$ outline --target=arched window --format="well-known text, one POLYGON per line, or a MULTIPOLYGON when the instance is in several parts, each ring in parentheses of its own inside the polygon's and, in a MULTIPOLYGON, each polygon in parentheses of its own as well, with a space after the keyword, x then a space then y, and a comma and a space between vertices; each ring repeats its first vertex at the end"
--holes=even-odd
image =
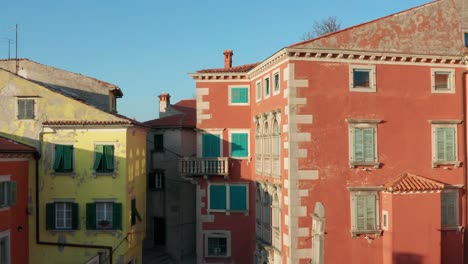
POLYGON ((263 147, 264 167, 263 171, 265 176, 269 176, 271 173, 271 157, 270 140, 271 138, 269 124, 267 120, 264 125, 263 136, 263 147))
POLYGON ((273 124, 272 139, 272 174, 275 176, 280 176, 280 130, 278 121, 275 119, 273 124))
POLYGON ((256 153, 255 151, 256 161, 256 172, 261 175, 262 171, 262 132, 260 122, 258 122, 256 126, 256 136, 255 147, 256 153))
POLYGON ((262 237, 262 199, 261 194, 260 187, 257 183, 256 188, 256 202, 255 207, 256 213, 255 211, 256 219, 256 236, 258 237, 262 237))
POLYGON ((272 237, 272 246, 278 249, 281 249, 281 234, 280 230, 281 222, 280 199, 279 198, 278 191, 277 191, 273 194, 272 209, 272 228, 273 232, 272 237))

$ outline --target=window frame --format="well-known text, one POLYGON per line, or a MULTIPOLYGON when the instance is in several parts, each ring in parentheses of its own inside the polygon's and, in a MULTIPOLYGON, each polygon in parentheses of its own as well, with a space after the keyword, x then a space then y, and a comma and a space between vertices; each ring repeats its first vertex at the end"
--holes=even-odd
POLYGON ((163 152, 165 151, 164 144, 164 134, 162 133, 155 133, 153 137, 154 142, 153 143, 154 151, 157 152, 163 152), (160 140, 155 139, 158 137, 160 137, 160 140), (159 140, 161 144, 158 144, 159 140))
POLYGON ((250 156, 250 130, 248 129, 242 129, 236 130, 238 129, 234 130, 229 130, 229 157, 233 158, 234 159, 248 159, 250 156), (233 142, 232 138, 233 134, 245 134, 247 135, 246 144, 246 152, 247 152, 245 156, 233 156, 233 142))
POLYGON ((262 80, 258 80, 255 82, 256 92, 256 102, 260 102, 262 100, 263 96, 263 89, 262 80))
POLYGON ((204 232, 204 246, 205 248, 204 253, 206 258, 227 258, 231 257, 231 232, 227 230, 210 230, 204 232), (222 238, 226 239, 226 254, 224 255, 210 255, 209 252, 209 238, 222 238))
POLYGON ((455 69, 449 68, 431 68, 431 93, 455 93, 456 88, 455 83, 455 69), (444 73, 448 75, 447 86, 449 87, 446 89, 437 89, 435 86, 435 77, 437 73, 444 73))
POLYGON ((233 106, 245 106, 250 105, 250 86, 248 85, 229 85, 228 88, 228 105, 233 106), (233 89, 246 89, 246 93, 247 97, 246 96, 247 102, 232 102, 233 99, 232 96, 233 89))
POLYGON ((149 173, 148 174, 149 179, 148 180, 148 189, 150 190, 159 191, 164 190, 165 186, 165 170, 161 169, 155 169, 155 170, 149 173), (159 180, 157 179, 160 178, 159 180))
POLYGON ((431 127, 432 159, 432 168, 436 168, 442 165, 452 165, 456 167, 461 167, 461 161, 459 161, 458 148, 458 125, 462 122, 459 120, 430 120, 431 127), (447 160, 438 160, 438 154, 437 136, 438 130, 443 128, 447 128, 454 129, 454 160, 451 161, 447 160))
POLYGON ((207 197, 207 211, 210 212, 224 212, 228 215, 231 213, 243 213, 247 214, 249 211, 249 184, 247 183, 209 183, 207 189, 208 194, 207 197), (231 186, 240 186, 245 187, 246 198, 245 201, 245 210, 231 210, 231 203, 230 194, 231 186), (212 209, 211 200, 211 187, 213 186, 225 186, 225 190, 226 200, 225 209, 212 209))
MULTIPOLYGON (((74 199, 58 199, 53 202, 46 204, 46 230, 55 231, 74 231, 79 229, 79 204, 75 202, 74 203, 74 199), (67 227, 57 227, 57 204, 69 204, 71 207, 71 219, 70 223, 71 227, 65 226, 67 227)), ((66 217, 65 220, 66 222, 66 217)))
POLYGON ((276 95, 280 93, 281 87, 281 81, 280 70, 278 69, 274 71, 273 70, 272 79, 273 86, 272 84, 273 90, 273 95, 276 95), (276 78, 275 80, 276 75, 278 77, 278 81, 276 84, 276 78))
POLYGON ((7 176, 0 176, 0 195, 3 196, 0 200, 4 202, 0 204, 0 211, 9 210, 11 206, 12 206, 16 205, 17 201, 17 185, 16 181, 11 181, 11 179, 10 175, 5 175, 7 176))
MULTIPOLYGON (((8 230, 2 231, 0 233, 0 240, 1 240, 5 239, 6 243, 6 263, 4 264, 11 264, 11 232, 8 228, 8 230)), ((1 257, 1 250, 0 252, 0 259, 1 257)))
POLYGON ((16 119, 21 121, 32 120, 36 120, 37 118, 37 109, 36 104, 37 106, 36 98, 34 97, 17 97, 16 104, 16 119), (28 100, 32 101, 32 118, 26 114, 26 116, 20 118, 20 113, 22 112, 19 105, 20 103, 20 101, 25 101, 28 100))
POLYGON ((105 231, 109 231, 122 230, 122 225, 123 213, 122 204, 111 198, 112 199, 94 199, 94 202, 90 203, 86 203, 86 230, 105 231), (98 219, 98 204, 106 204, 111 206, 111 213, 110 211, 111 220, 108 227, 100 225, 98 219))
POLYGON ((94 145, 94 152, 93 167, 93 171, 94 175, 110 175, 115 176, 116 168, 116 154, 115 156, 116 150, 116 146, 114 143, 104 142, 95 142, 94 145), (108 146, 112 146, 112 170, 108 169, 104 169, 103 171, 99 170, 99 171, 95 168, 96 166, 96 161, 98 154, 97 149, 98 145, 103 147, 103 151, 100 163, 104 164, 105 162, 105 156, 104 158, 105 152, 105 147, 108 146))
POLYGON ((346 120, 348 124, 348 149, 349 167, 354 168, 360 166, 372 166, 376 169, 380 167, 378 156, 378 125, 382 120, 364 119, 354 119, 348 118, 346 120), (374 152, 374 161, 356 161, 355 156, 355 129, 364 129, 367 128, 373 128, 374 152))
POLYGON ((263 84, 264 99, 268 98, 270 97, 272 92, 271 89, 271 76, 268 74, 262 78, 263 84))
POLYGON ((379 216, 380 208, 380 200, 379 193, 380 187, 348 187, 350 194, 350 208, 351 212, 350 216, 351 232, 352 237, 364 234, 381 234, 380 225, 380 214, 379 216), (357 206, 356 196, 373 196, 375 200, 374 201, 375 208, 374 209, 374 215, 375 219, 374 226, 376 228, 367 230, 363 229, 358 229, 357 224, 357 218, 356 214, 357 206))
POLYGON ((217 158, 215 157, 204 157, 203 140, 203 135, 208 134, 210 134, 218 136, 219 138, 220 144, 219 142, 220 147, 219 152, 219 157, 223 157, 223 134, 221 129, 215 129, 211 130, 199 131, 197 134, 197 156, 200 158, 217 158))
MULTIPOLYGON (((441 192, 441 229, 444 230, 459 230, 459 226, 460 222, 459 218, 460 216, 460 209, 459 211, 460 201, 459 193, 458 189, 452 188, 448 189, 446 189, 441 192), (447 210, 448 210, 446 204, 444 207, 444 195, 453 195, 455 196, 454 207, 454 215, 453 215, 455 223, 452 224, 448 223, 444 223, 444 214, 445 214, 447 210)), ((445 217, 446 218, 449 216, 447 215, 445 217)))
POLYGON ((351 64, 350 66, 349 64, 349 88, 351 92, 376 92, 377 87, 376 82, 376 66, 374 65, 355 65, 351 64), (369 87, 354 87, 354 72, 356 71, 364 71, 369 72, 369 87))

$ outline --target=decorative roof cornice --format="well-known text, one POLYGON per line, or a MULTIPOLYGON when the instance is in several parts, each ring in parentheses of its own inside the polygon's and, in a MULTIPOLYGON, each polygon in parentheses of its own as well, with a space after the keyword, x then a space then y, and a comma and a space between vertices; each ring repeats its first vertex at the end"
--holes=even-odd
POLYGON ((199 81, 217 81, 221 82, 232 81, 239 81, 239 80, 243 81, 247 81, 247 73, 243 72, 236 72, 232 73, 222 72, 217 73, 213 72, 214 73, 193 73, 189 74, 194 80, 199 81))

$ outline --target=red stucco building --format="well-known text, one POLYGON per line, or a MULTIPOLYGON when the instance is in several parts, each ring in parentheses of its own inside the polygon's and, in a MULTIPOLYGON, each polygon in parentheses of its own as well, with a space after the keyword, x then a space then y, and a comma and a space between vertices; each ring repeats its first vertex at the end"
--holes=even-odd
POLYGON ((466 219, 466 97, 466 56, 468 41, 468 7, 463 0, 441 0, 283 48, 260 63, 232 67, 233 51, 224 51, 224 68, 201 70, 191 74, 196 83, 197 97, 197 157, 180 160, 180 171, 197 182, 197 263, 463 263, 466 219))
POLYGON ((29 239, 28 216, 29 211, 28 204, 28 178, 34 171, 35 158, 36 152, 34 148, 19 143, 0 136, 0 263, 12 263, 25 264, 29 263, 29 239))

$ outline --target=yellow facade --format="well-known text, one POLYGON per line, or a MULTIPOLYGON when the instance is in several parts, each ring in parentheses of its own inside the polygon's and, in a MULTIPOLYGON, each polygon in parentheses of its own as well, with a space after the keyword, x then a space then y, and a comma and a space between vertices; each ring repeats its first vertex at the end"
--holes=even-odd
POLYGON ((89 248, 80 245, 106 246, 112 248, 113 263, 127 263, 133 260, 140 263, 142 258, 142 242, 145 235, 146 179, 146 130, 124 118, 108 113, 0 69, 0 105, 3 109, 0 119, 0 134, 38 148, 41 155, 38 164, 38 183, 35 176, 29 179, 30 237, 30 263, 84 263, 102 251, 109 261, 107 249, 89 248), (86 226, 86 204, 97 201, 109 201, 122 204, 122 230, 88 230, 86 226), (78 204, 78 228, 74 230, 46 230, 46 203, 70 201, 78 204), (113 173, 96 174, 93 168, 96 145, 112 145, 114 152, 113 173), (72 172, 57 173, 54 169, 55 149, 56 144, 73 146, 72 172), (35 102, 35 119, 19 120, 17 115, 17 98, 32 98, 35 102), (135 225, 131 225, 131 200, 136 199, 136 207, 143 221, 136 221, 135 225), (36 215, 39 215, 39 237, 40 243, 36 243, 36 215), (45 245, 41 242, 64 243, 64 247, 56 245, 45 245), (36 209, 36 183, 38 188, 39 206, 36 209), (43 125, 43 122, 59 122, 52 125, 43 125), (70 244, 78 246, 66 246, 70 244), (81 121, 92 121, 87 123, 81 121))

